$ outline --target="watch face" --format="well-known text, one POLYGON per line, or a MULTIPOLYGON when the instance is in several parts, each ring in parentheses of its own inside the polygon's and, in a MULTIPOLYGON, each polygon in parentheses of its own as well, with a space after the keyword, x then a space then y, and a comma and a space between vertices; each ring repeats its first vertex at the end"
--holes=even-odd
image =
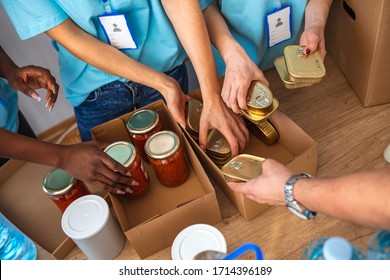
POLYGON ((291 206, 287 206, 288 209, 293 213, 303 219, 308 220, 308 217, 298 210, 291 206))

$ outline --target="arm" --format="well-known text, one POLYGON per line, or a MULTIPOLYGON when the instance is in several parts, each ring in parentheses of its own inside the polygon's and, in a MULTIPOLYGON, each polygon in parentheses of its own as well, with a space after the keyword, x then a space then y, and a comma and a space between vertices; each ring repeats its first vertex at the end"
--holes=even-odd
POLYGON ((105 72, 131 80, 153 88, 160 92, 164 97, 167 102, 167 105, 176 121, 180 124, 185 125, 184 111, 186 98, 181 90, 179 85, 176 80, 162 73, 140 63, 124 54, 115 48, 97 39, 78 27, 72 20, 68 19, 59 25, 47 31, 46 34, 65 48, 73 55, 82 60, 105 72))
POLYGON ((307 5, 305 12, 305 27, 304 31, 301 36, 300 45, 305 46, 305 53, 309 54, 310 52, 318 50, 324 60, 326 53, 324 33, 325 27, 327 20, 328 14, 333 0, 310 0, 307 5))
POLYGON ((207 136, 210 129, 215 128, 219 130, 226 138, 230 145, 233 155, 237 155, 239 151, 243 151, 248 141, 249 134, 242 120, 227 108, 220 96, 220 87, 211 48, 211 45, 201 9, 197 0, 186 1, 178 0, 163 0, 162 3, 166 12, 174 27, 177 34, 192 62, 199 81, 203 99, 203 107, 200 124, 200 134, 199 141, 201 146, 205 147, 207 143, 207 136))
POLYGON ((0 156, 39 164, 43 164, 60 168, 64 170, 76 178, 88 184, 90 184, 105 190, 123 194, 126 190, 130 191, 127 185, 138 184, 131 179, 127 169, 109 156, 101 150, 102 146, 96 142, 86 142, 81 144, 67 145, 61 145, 44 142, 17 134, 0 128, 0 156), (117 169, 117 172, 112 171, 117 169))
POLYGON ((44 68, 36 66, 28 66, 19 68, 5 52, 0 46, 0 76, 4 78, 8 81, 10 86, 35 100, 40 101, 41 99, 39 95, 35 90, 37 89, 44 88, 47 90, 46 99, 46 107, 51 111, 57 99, 57 95, 59 87, 60 86, 56 83, 56 79, 51 75, 50 71, 44 68))
MULTIPOLYGON (((296 200, 308 209, 341 219, 349 221, 366 226, 390 229, 390 206, 389 202, 390 192, 390 171, 388 167, 383 169, 362 171, 342 176, 331 178, 320 178, 300 179, 295 183, 294 192, 294 196, 296 200)), ((229 183, 229 185, 234 191, 243 193, 249 198, 261 203, 266 203, 272 205, 285 205, 284 198, 284 185, 287 180, 292 174, 285 166, 272 159, 266 159, 263 164, 263 174, 256 178, 245 183, 229 183)))
POLYGON ((264 85, 269 86, 269 84, 263 73, 250 58, 238 42, 233 38, 223 17, 218 8, 218 5, 215 0, 204 12, 204 16, 210 36, 211 42, 219 52, 225 63, 226 67, 224 82, 221 94, 223 99, 229 108, 230 108, 236 113, 240 113, 240 109, 247 109, 246 100, 247 92, 251 82, 255 80, 261 81, 264 85))

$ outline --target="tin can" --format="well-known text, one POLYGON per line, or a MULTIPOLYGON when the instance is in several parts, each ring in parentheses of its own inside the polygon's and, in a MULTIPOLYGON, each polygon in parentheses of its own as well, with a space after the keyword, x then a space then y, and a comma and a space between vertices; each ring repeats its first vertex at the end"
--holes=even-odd
POLYGON ((206 146, 206 153, 213 162, 219 167, 226 163, 231 157, 231 149, 229 144, 225 137, 218 131, 218 130, 214 129, 209 132, 207 143, 206 146))
POLYGON ((139 183, 137 186, 129 186, 133 192, 131 193, 126 192, 123 196, 131 199, 140 197, 145 194, 149 187, 149 177, 148 173, 143 164, 133 144, 123 141, 119 141, 111 144, 105 148, 104 152, 114 159, 127 168, 132 175, 132 178, 139 183))
POLYGON ((312 83, 303 82, 297 81, 292 81, 289 74, 287 70, 286 63, 283 55, 279 57, 274 60, 274 64, 280 77, 283 82, 284 86, 288 89, 292 89, 310 86, 314 84, 312 83))
POLYGON ((255 115, 264 116, 268 114, 272 109, 273 99, 273 95, 270 89, 258 81, 253 81, 250 86, 248 90, 247 97, 247 102, 248 112, 255 115))
POLYGON ((322 59, 318 51, 315 51, 308 55, 303 54, 304 47, 293 45, 285 47, 284 52, 284 56, 289 77, 289 80, 296 82, 307 83, 312 83, 312 84, 320 82, 326 73, 325 67, 323 63, 322 59))
POLYGON ((142 159, 148 162, 148 158, 145 152, 144 147, 146 141, 149 137, 157 132, 161 131, 161 123, 159 118, 159 114, 156 111, 147 109, 143 109, 136 112, 131 116, 129 118, 126 125, 133 142, 138 152, 142 159))
POLYGON ((255 137, 264 143, 268 145, 271 145, 278 141, 280 136, 277 130, 272 124, 271 122, 267 120, 257 123, 252 122, 246 119, 245 122, 248 129, 255 137))
POLYGON ((171 131, 163 130, 151 136, 145 143, 145 151, 160 183, 169 187, 177 187, 185 182, 189 174, 189 170, 179 136, 175 133, 171 131))
POLYGON ((226 180, 232 182, 246 182, 257 177, 257 176, 261 175, 262 171, 262 164, 265 159, 260 157, 255 156, 246 154, 241 154, 233 158, 222 167, 221 170, 226 180))
POLYGON ((80 197, 90 194, 90 192, 83 182, 73 177, 63 170, 58 168, 54 168, 47 173, 43 180, 42 187, 44 192, 48 194, 51 199, 63 213, 69 205, 75 200, 80 197))
POLYGON ((203 103, 196 99, 192 98, 188 101, 187 108, 187 113, 186 124, 187 122, 186 128, 187 132, 191 135, 191 137, 198 141, 199 137, 199 132, 200 120, 203 107, 203 103))

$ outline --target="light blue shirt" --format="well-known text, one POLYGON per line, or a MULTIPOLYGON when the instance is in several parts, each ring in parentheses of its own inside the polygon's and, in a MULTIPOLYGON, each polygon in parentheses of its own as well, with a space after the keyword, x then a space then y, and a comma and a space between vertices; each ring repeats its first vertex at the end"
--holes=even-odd
MULTIPOLYGON (((274 59, 283 55, 284 47, 294 44, 299 44, 300 35, 303 29, 304 17, 304 11, 308 0, 284 0, 280 1, 270 0, 246 0, 242 1, 232 0, 219 0, 220 10, 226 21, 231 32, 234 37, 246 51, 253 61, 264 71, 274 67, 274 59), (292 37, 289 39, 269 48, 268 44, 266 16, 277 10, 278 2, 282 3, 282 7, 291 6, 291 29, 292 37)), ((218 74, 223 75, 225 71, 225 65, 219 53, 214 49, 214 55, 216 59, 218 74)))
POLYGON ((0 79, 0 127, 9 130, 13 132, 17 132, 19 127, 19 123, 18 114, 19 111, 18 106, 18 95, 16 91, 8 85, 7 81, 1 78, 0 79))
MULTIPOLYGON (((120 14, 124 14, 138 48, 134 50, 121 50, 128 56, 139 62, 162 72, 166 72, 183 63, 187 55, 178 38, 163 8, 160 0, 110 0, 112 10, 120 14)), ((104 13, 103 0, 0 0, 21 39, 26 39, 47 31, 55 27, 70 18, 79 26, 87 32, 101 41, 108 42, 105 33, 97 18, 104 13)), ((72 55, 60 45, 54 42, 53 43, 59 54, 60 73, 66 97, 74 107, 81 104, 93 90, 116 80, 125 80, 125 79, 106 73, 78 59, 72 55)), ((213 0, 199 0, 202 9, 206 8, 213 0)))

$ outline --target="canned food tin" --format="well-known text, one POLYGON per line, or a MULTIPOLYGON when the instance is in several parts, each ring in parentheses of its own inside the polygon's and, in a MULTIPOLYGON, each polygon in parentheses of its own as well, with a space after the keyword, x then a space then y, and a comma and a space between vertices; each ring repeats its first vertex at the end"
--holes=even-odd
POLYGON ((258 81, 253 81, 250 86, 248 90, 247 97, 247 102, 248 112, 256 115, 263 116, 268 114, 272 109, 273 95, 270 89, 258 81))
POLYGON ((315 51, 308 55, 304 55, 303 51, 304 47, 294 45, 285 47, 284 54, 286 65, 287 70, 291 81, 308 83, 316 83, 320 82, 326 73, 325 67, 323 63, 322 59, 318 51, 315 51))
POLYGON ((183 149, 178 135, 171 131, 163 130, 151 136, 145 144, 145 151, 148 156, 149 160, 152 165, 158 180, 162 184, 169 187, 175 187, 184 183, 189 175, 189 171, 183 149))
POLYGON ((187 108, 187 118, 186 120, 187 124, 186 129, 192 137, 196 140, 198 140, 199 134, 199 132, 200 120, 203 107, 203 103, 196 99, 192 98, 188 101, 187 108))
POLYGON ((225 137, 224 137, 218 130, 214 129, 209 132, 206 148, 207 153, 216 157, 223 158, 230 157, 231 153, 231 149, 229 144, 225 137))
POLYGON ((83 182, 74 178, 63 170, 58 168, 55 168, 50 171, 46 175, 43 180, 42 187, 44 191, 51 199, 62 212, 75 200, 80 197, 90 194, 90 192, 83 182))
POLYGON ((105 148, 104 152, 114 159, 127 168, 132 175, 132 178, 139 183, 137 186, 129 186, 133 192, 131 193, 126 192, 123 196, 127 198, 137 198, 143 195, 148 190, 149 186, 149 176, 141 161, 139 156, 136 151, 135 147, 130 143, 123 141, 119 141, 111 144, 105 148))
POLYGON ((147 139, 152 135, 157 132, 161 131, 161 124, 158 113, 156 111, 147 109, 143 109, 136 112, 131 116, 129 118, 126 125, 135 147, 141 158, 148 162, 147 156, 144 150, 144 146, 147 139))
POLYGON ((221 168, 222 173, 227 181, 240 182, 246 182, 257 177, 257 176, 261 175, 262 171, 262 164, 265 159, 263 158, 250 155, 246 154, 242 154, 233 158, 221 168))
POLYGON ((255 114, 249 111, 245 110, 241 110, 242 115, 247 119, 255 123, 257 123, 265 120, 271 116, 277 109, 279 106, 279 100, 275 97, 273 97, 273 101, 271 106, 272 106, 270 111, 265 115, 261 115, 255 114))
POLYGON ((287 70, 286 64, 285 61, 284 56, 280 56, 282 57, 279 57, 274 60, 274 64, 280 77, 283 82, 284 86, 289 89, 293 89, 298 88, 305 87, 313 85, 313 83, 311 83, 295 81, 290 80, 290 76, 287 70))
POLYGON ((257 123, 252 122, 248 120, 245 120, 246 125, 250 132, 257 138, 264 143, 268 145, 271 145, 275 143, 279 138, 279 134, 275 127, 267 120, 257 123))

